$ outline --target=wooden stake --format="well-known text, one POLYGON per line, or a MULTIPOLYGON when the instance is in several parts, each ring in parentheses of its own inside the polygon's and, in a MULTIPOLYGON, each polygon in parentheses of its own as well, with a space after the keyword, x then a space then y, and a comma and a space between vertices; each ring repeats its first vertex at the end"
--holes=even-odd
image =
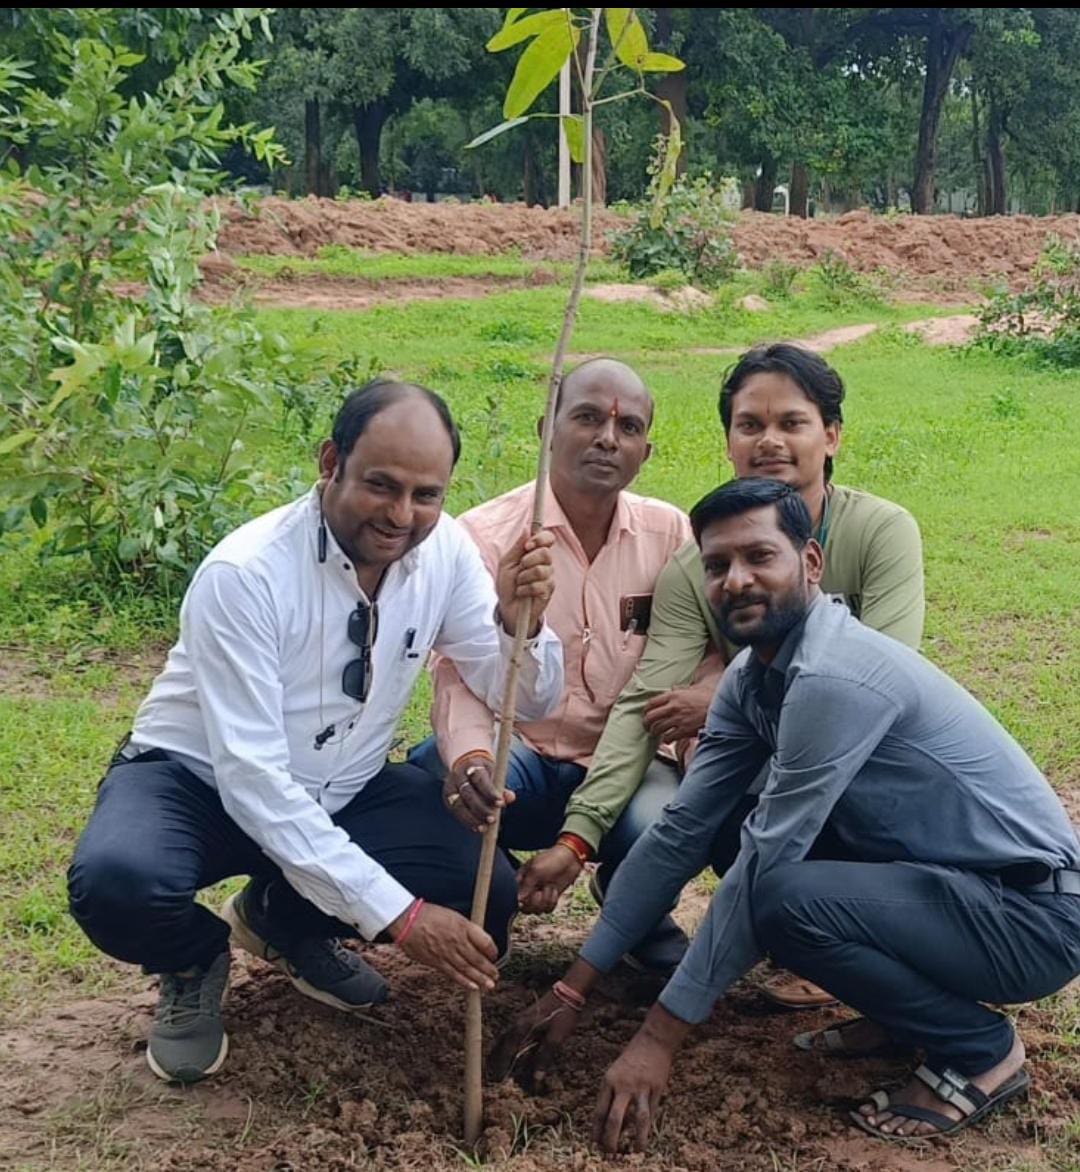
MULTIPOLYGON (((554 358, 542 428, 531 529, 534 533, 542 527, 550 458, 550 448, 555 409, 566 357, 573 331, 591 249, 592 229, 592 85, 602 9, 592 9, 582 88, 584 156, 582 171, 582 223, 579 255, 554 358)), ((479 990, 467 994, 465 1049, 465 1099, 464 1142, 474 1146, 482 1131, 483 1100, 482 1096, 483 1070, 482 1002, 479 990)), ((517 683, 527 634, 531 621, 531 603, 527 600, 518 621, 502 699, 493 782, 496 793, 501 795, 505 788, 515 713, 517 683)), ((471 913, 472 923, 484 925, 499 830, 500 811, 496 810, 496 820, 484 833, 471 913)))

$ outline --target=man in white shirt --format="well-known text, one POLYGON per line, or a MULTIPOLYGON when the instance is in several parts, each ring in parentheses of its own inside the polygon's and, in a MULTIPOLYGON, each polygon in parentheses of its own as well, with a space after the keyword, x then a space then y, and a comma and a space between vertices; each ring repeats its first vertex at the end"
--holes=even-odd
POLYGON ((524 598, 533 599, 533 617, 517 702, 526 718, 542 718, 558 703, 563 687, 561 645, 541 619, 553 589, 549 532, 521 538, 500 562, 494 584, 471 540, 441 508, 461 441, 444 401, 422 387, 378 380, 348 396, 320 453, 320 482, 306 497, 247 523, 224 539, 200 564, 181 607, 180 635, 107 774, 68 875, 72 913, 93 942, 107 953, 161 975, 161 995, 146 1054, 152 1071, 164 1079, 193 1082, 221 1068, 229 1046, 219 1013, 229 968, 229 939, 283 968, 303 993, 348 1011, 366 1007, 388 995, 382 978, 338 938, 392 939, 411 957, 471 988, 491 989, 517 901, 510 864, 498 860, 485 931, 466 920, 480 844, 443 806, 439 782, 414 766, 385 762, 395 727, 431 649, 449 658, 484 703, 499 706, 508 651, 524 598), (200 889, 236 874, 253 876, 244 891, 227 901, 220 918, 194 899, 200 889))

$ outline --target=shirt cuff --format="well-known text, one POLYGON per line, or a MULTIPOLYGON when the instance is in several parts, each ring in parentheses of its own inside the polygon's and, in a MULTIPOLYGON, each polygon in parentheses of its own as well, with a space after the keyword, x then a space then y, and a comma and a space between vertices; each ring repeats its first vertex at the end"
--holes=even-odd
POLYGON ((690 1024, 700 1024, 709 1018, 717 1001, 721 994, 715 986, 703 986, 682 972, 680 967, 673 975, 659 996, 659 1001, 668 1012, 690 1024))
POLYGON ((490 752, 494 756, 495 733, 490 723, 483 724, 455 726, 453 731, 437 738, 440 756, 448 769, 465 754, 476 751, 490 752))
MULTIPOLYGON (((550 641, 555 636, 547 623, 545 615, 535 636, 526 638, 524 646, 535 655, 538 647, 550 641)), ((497 607, 494 616, 494 622, 499 637, 502 650, 508 654, 506 656, 509 660, 509 652, 513 649, 514 637, 505 630, 497 607)))
POLYGON ((367 885, 362 905, 356 902, 352 910, 353 922, 366 940, 372 941, 407 909, 417 898, 386 872, 382 872, 367 885))
POLYGON ((606 832, 607 828, 583 812, 573 811, 565 816, 562 828, 562 832, 576 835, 583 839, 595 852, 599 850, 601 842, 606 832))
POLYGON ((606 973, 613 970, 627 951, 636 941, 630 940, 608 922, 606 917, 603 913, 581 949, 579 956, 600 972, 606 973))

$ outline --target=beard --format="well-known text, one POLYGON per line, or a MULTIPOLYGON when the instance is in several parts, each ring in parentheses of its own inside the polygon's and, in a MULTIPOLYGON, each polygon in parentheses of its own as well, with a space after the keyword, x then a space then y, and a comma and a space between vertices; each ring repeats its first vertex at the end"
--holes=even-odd
POLYGON ((724 636, 737 646, 778 647, 789 631, 804 619, 809 608, 809 594, 804 574, 802 583, 777 599, 758 594, 745 595, 725 602, 714 612, 719 629, 724 636), (740 621, 740 612, 753 603, 760 604, 763 609, 756 620, 740 621))

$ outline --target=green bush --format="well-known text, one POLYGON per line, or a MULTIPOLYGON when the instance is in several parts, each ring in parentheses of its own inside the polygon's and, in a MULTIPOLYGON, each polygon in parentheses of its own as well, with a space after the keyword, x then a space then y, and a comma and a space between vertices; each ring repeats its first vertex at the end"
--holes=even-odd
POLYGON ((762 293, 766 298, 777 299, 787 299, 792 295, 795 281, 800 271, 797 265, 778 259, 769 262, 762 270, 762 293))
POLYGON ((1032 280, 1024 289, 1014 293, 1003 285, 993 291, 978 312, 980 323, 975 343, 992 349, 1027 353, 1055 366, 1070 368, 1080 366, 1080 244, 1067 242, 1052 235, 1047 240, 1032 273, 1032 280))
MULTIPOLYGON (((643 279, 666 271, 677 271, 689 283, 705 288, 715 288, 730 280, 738 267, 738 258, 731 236, 735 214, 729 206, 725 186, 715 187, 709 175, 690 180, 683 178, 675 183, 662 204, 659 222, 650 207, 640 210, 629 229, 609 234, 612 256, 624 265, 632 278, 643 279)), ((651 193, 655 193, 659 173, 654 166, 651 193)))
POLYGON ((880 273, 877 278, 855 270, 842 254, 828 248, 813 270, 823 299, 830 307, 839 308, 862 304, 877 304, 883 300, 884 290, 880 273))
POLYGON ((86 554, 95 577, 106 582, 126 577, 160 586, 162 577, 183 578, 253 500, 266 478, 243 441, 250 424, 311 416, 310 357, 257 326, 253 313, 239 308, 212 310, 193 299, 201 277, 197 259, 214 249, 219 219, 207 197, 220 187, 219 152, 232 143, 244 144, 266 163, 282 158, 271 132, 227 124, 218 96, 228 84, 252 88, 259 68, 240 57, 266 10, 221 10, 213 33, 151 93, 127 100, 121 89, 140 56, 98 38, 56 39, 58 93, 35 88, 24 63, 0 61, 0 134, 34 161, 21 167, 10 159, 0 178, 0 341, 5 353, 5 376, 0 383, 0 534, 21 531, 30 523, 45 531, 45 554, 86 554))

